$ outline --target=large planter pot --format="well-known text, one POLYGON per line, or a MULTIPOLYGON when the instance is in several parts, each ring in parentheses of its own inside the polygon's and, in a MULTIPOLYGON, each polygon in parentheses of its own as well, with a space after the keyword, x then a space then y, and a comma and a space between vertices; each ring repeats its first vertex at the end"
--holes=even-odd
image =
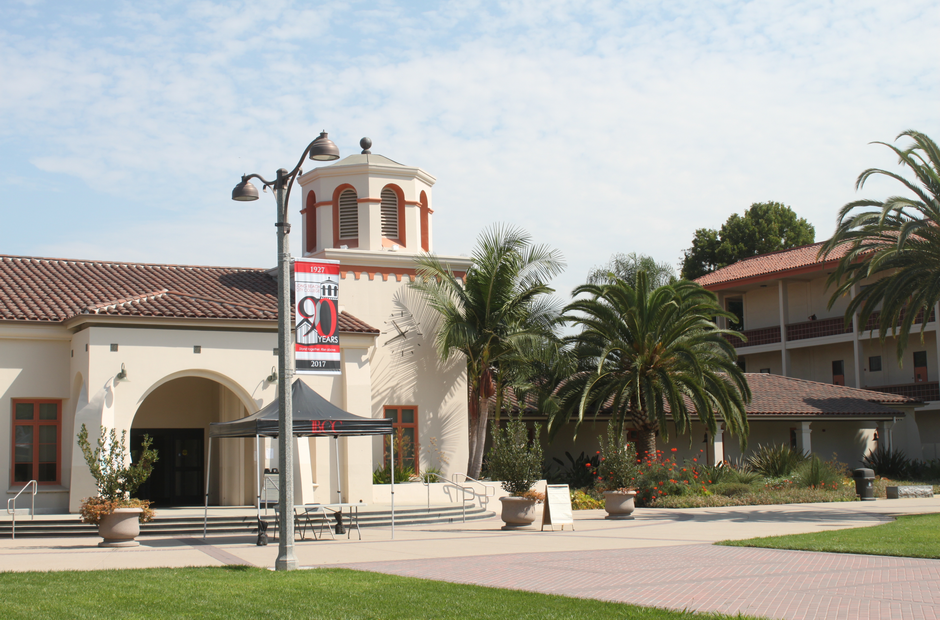
POLYGON ((512 529, 516 529, 530 525, 535 522, 536 514, 535 508, 537 500, 521 497, 501 497, 500 500, 502 504, 501 517, 504 523, 503 530, 512 529))
POLYGON ((632 513, 635 511, 635 501, 636 491, 606 491, 603 493, 605 500, 605 510, 608 512, 607 519, 633 519, 632 513))
POLYGON ((140 545, 135 539, 140 532, 139 521, 139 516, 143 512, 141 508, 117 508, 112 513, 101 518, 98 528, 99 535, 103 537, 103 541, 99 543, 98 547, 134 547, 140 545))

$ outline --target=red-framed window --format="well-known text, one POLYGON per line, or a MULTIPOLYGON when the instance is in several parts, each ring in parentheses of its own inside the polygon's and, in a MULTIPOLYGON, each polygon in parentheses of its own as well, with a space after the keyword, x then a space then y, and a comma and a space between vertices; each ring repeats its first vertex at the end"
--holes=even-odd
POLYGON ((12 483, 25 483, 35 479, 40 484, 59 484, 61 473, 61 401, 49 399, 14 399, 12 404, 13 410, 13 446, 12 483))
MULTIPOLYGON (((384 406, 384 418, 392 420, 393 432, 392 438, 395 442, 395 456, 396 464, 401 467, 412 467, 417 471, 417 457, 419 453, 418 434, 418 409, 414 406, 384 406)), ((389 458, 388 449, 386 444, 383 460, 387 463, 389 458)))

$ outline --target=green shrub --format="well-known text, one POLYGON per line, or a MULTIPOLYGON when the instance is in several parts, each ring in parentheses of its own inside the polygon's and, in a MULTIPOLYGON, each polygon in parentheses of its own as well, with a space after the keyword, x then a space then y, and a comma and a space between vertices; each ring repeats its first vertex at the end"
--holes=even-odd
POLYGON ((748 485, 752 485, 762 480, 762 477, 760 473, 746 469, 740 469, 732 467, 726 467, 723 477, 723 481, 731 483, 739 483, 748 485))
POLYGON ((528 431, 520 416, 509 416, 506 427, 501 431, 494 421, 491 427, 492 446, 487 454, 488 472, 492 478, 500 480, 503 489, 515 496, 520 496, 529 490, 541 478, 543 461, 541 444, 539 443, 540 425, 535 423, 533 442, 528 442, 528 431))
MULTIPOLYGON (((399 483, 410 482, 416 475, 414 469, 408 466, 401 466, 396 464, 394 469, 395 477, 395 483, 399 483)), ((391 476, 390 465, 386 464, 384 467, 377 469, 373 472, 373 484, 391 484, 391 476)))
POLYGON ((439 467, 428 466, 420 473, 419 477, 423 483, 434 483, 442 481, 442 471, 439 467))
POLYGON ((599 438, 601 442, 600 460, 596 472, 595 488, 602 491, 627 490, 634 489, 638 475, 637 455, 633 444, 625 441, 624 437, 617 435, 612 423, 608 427, 608 434, 606 442, 599 438))
POLYGON ((881 445, 875 450, 870 452, 862 459, 865 466, 873 470, 876 475, 894 479, 902 479, 908 477, 908 475, 911 463, 903 451, 885 450, 881 445))
POLYGON ((583 450, 577 458, 572 457, 571 453, 566 451, 565 455, 568 460, 568 464, 556 457, 552 459, 563 468, 557 475, 551 474, 545 478, 552 480, 552 483, 567 484, 573 489, 578 489, 592 486, 594 482, 595 472, 600 461, 600 451, 588 458, 583 450))
POLYGON ((768 478, 773 478, 790 476, 797 465, 807 459, 804 455, 789 446, 781 444, 772 444, 768 446, 759 445, 757 451, 749 457, 747 462, 751 469, 768 478))
POLYGON ((794 471, 794 478, 796 483, 802 487, 823 489, 827 488, 838 489, 842 478, 841 471, 835 466, 827 462, 822 461, 817 455, 813 454, 809 459, 799 464, 794 471))
POLYGON ((753 493, 755 490, 751 485, 738 482, 726 482, 717 484, 710 488, 711 494, 720 495, 728 497, 737 497, 753 493))
POLYGON ((930 461, 918 460, 912 461, 909 466, 909 473, 912 480, 927 482, 940 481, 940 459, 935 459, 930 461))

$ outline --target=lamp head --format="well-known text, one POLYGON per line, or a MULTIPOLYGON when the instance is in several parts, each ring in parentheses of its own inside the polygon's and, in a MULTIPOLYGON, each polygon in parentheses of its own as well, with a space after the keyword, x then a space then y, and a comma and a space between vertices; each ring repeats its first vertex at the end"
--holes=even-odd
POLYGON ((125 367, 126 366, 122 363, 121 369, 119 373, 115 376, 115 380, 118 381, 129 381, 127 378, 127 373, 125 367))
POLYGON ((317 161, 330 161, 339 159, 340 155, 338 147, 329 139, 326 131, 322 131, 319 137, 314 140, 309 151, 309 159, 317 161))
POLYGON ((278 378, 277 371, 275 367, 272 367, 272 371, 270 375, 266 377, 266 381, 270 383, 274 383, 277 382, 278 378))
POLYGON ((242 180, 232 191, 232 199, 236 201, 253 201, 259 199, 259 194, 257 188, 252 184, 250 182, 244 174, 242 180))

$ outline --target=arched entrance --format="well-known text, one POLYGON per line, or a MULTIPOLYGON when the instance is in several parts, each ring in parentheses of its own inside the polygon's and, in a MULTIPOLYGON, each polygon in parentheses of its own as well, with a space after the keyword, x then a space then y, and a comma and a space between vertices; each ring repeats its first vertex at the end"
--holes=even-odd
POLYGON ((255 458, 253 444, 247 440, 232 440, 213 453, 211 463, 206 461, 209 423, 236 420, 249 414, 245 406, 229 388, 210 378, 198 376, 183 376, 171 379, 155 388, 144 398, 135 415, 131 430, 131 450, 138 450, 145 433, 151 437, 159 459, 150 478, 138 491, 137 496, 153 501, 156 507, 203 505, 204 499, 205 467, 210 467, 210 478, 209 503, 215 505, 247 505, 253 503, 255 458))

